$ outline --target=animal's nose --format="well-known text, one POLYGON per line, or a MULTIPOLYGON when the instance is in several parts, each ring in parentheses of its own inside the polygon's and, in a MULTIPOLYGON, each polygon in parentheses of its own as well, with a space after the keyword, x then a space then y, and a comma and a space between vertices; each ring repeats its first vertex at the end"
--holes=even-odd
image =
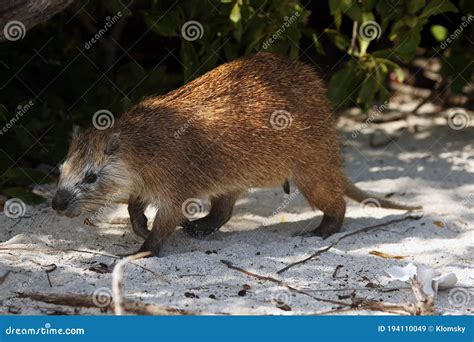
POLYGON ((58 189, 52 200, 52 207, 54 210, 59 212, 64 211, 68 208, 70 197, 71 199, 71 192, 67 190, 63 189, 58 189))

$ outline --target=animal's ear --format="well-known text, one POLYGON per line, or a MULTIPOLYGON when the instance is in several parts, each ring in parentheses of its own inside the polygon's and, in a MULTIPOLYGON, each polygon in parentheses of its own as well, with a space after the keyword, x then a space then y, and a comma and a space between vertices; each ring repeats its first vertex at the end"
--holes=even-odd
POLYGON ((119 140, 120 134, 118 133, 113 133, 109 135, 108 138, 105 150, 105 154, 107 155, 111 155, 115 153, 119 150, 120 145, 119 140))

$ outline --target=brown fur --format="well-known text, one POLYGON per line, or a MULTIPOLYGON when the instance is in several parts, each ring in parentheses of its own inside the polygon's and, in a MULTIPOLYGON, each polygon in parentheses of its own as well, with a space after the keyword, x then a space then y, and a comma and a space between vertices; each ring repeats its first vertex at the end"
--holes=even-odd
MULTIPOLYGON (((107 157, 123 163, 121 174, 128 178, 121 184, 115 184, 103 189, 103 194, 116 191, 122 186, 131 197, 132 221, 143 221, 140 210, 148 204, 158 205, 160 209, 142 249, 157 253, 165 240, 183 220, 182 205, 187 199, 210 196, 213 208, 209 217, 201 220, 202 226, 213 224, 219 227, 231 217, 233 205, 239 194, 251 187, 266 187, 284 184, 286 190, 289 175, 310 204, 324 212, 323 224, 312 233, 327 236, 338 231, 343 222, 346 205, 344 198, 348 184, 354 198, 360 201, 369 194, 355 192, 344 176, 338 137, 330 105, 326 98, 323 83, 310 66, 268 53, 257 53, 222 65, 178 89, 164 95, 145 99, 120 117, 113 128, 106 131, 89 130, 79 140, 90 152, 76 156, 80 145, 72 145, 69 155, 79 163, 102 158, 112 132, 118 141, 118 151, 107 157), (283 129, 274 129, 271 122, 272 112, 285 111, 291 115, 291 124, 283 129)), ((143 229, 137 229, 140 235, 144 235, 143 229)), ((72 160, 68 165, 72 167, 76 163, 72 160)))

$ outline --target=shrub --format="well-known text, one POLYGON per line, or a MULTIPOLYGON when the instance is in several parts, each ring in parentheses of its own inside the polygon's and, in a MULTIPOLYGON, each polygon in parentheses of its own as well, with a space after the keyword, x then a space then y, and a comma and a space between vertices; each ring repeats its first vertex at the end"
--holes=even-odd
POLYGON ((465 23, 471 19, 469 0, 461 1, 458 6, 462 13, 448 0, 335 0, 313 2, 305 7, 298 0, 232 0, 134 1, 129 9, 119 0, 88 1, 81 0, 73 7, 27 32, 24 39, 3 43, 0 52, 0 92, 1 147, 0 156, 0 192, 9 197, 20 197, 30 201, 38 200, 27 190, 30 185, 51 181, 51 174, 47 166, 59 163, 65 154, 72 125, 90 126, 93 113, 105 109, 118 115, 144 96, 169 91, 226 61, 261 50, 276 52, 296 59, 319 54, 320 58, 332 61, 334 70, 328 83, 328 95, 336 107, 354 105, 367 109, 375 99, 383 101, 390 95, 387 84, 389 74, 394 74, 400 81, 404 77, 401 66, 411 61, 420 45, 442 56, 452 67, 442 67, 446 76, 462 73, 463 77, 454 77, 451 84, 454 91, 460 91, 472 74, 472 57, 465 53, 465 31, 459 18, 463 15, 465 23), (452 32, 442 25, 430 25, 430 18, 446 13, 457 16, 450 18, 462 29, 452 32))

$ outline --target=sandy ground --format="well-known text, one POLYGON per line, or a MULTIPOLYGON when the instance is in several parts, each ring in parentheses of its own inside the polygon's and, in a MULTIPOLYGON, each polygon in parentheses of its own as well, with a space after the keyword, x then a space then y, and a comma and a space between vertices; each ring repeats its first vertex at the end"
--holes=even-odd
MULTIPOLYGON (((306 257, 347 233, 368 226, 404 217, 406 212, 369 207, 349 201, 343 231, 325 240, 315 237, 294 237, 295 233, 316 227, 321 217, 321 212, 311 210, 293 185, 290 196, 285 195, 281 189, 253 189, 238 201, 233 218, 221 231, 203 241, 189 238, 179 229, 163 251, 163 257, 138 260, 124 267, 124 291, 127 298, 154 304, 204 313, 235 314, 309 314, 336 309, 336 305, 291 292, 273 282, 259 280, 227 267, 221 260, 227 260, 240 267, 260 275, 273 277, 321 298, 346 301, 352 292, 359 297, 395 303, 414 302, 414 296, 408 284, 390 279, 384 271, 392 265, 404 266, 410 262, 431 267, 443 273, 453 272, 458 278, 458 290, 469 296, 459 303, 448 290, 439 292, 436 301, 437 312, 444 314, 471 314, 474 302, 473 242, 474 216, 474 127, 452 130, 443 120, 410 123, 420 131, 414 135, 406 130, 396 142, 380 148, 369 148, 368 138, 374 127, 364 129, 355 133, 346 127, 352 127, 346 118, 341 124, 347 173, 360 187, 378 194, 392 194, 391 199, 402 202, 422 204, 424 208, 422 219, 388 225, 377 230, 348 237, 320 256, 280 274, 275 273, 288 264, 306 257), (375 256, 373 251, 404 257, 398 259, 375 256)), ((21 298, 20 294, 29 292, 86 294, 110 293, 112 275, 111 271, 117 261, 117 255, 129 253, 139 248, 141 241, 132 233, 129 225, 104 223, 97 227, 83 225, 83 218, 69 219, 55 216, 46 203, 36 207, 27 207, 26 215, 20 220, 0 216, 0 314, 111 314, 110 310, 53 305, 21 298)), ((110 212, 108 222, 127 219, 126 207, 122 206, 110 212)), ((379 125, 389 133, 397 131, 401 123, 379 125)), ((381 314, 377 312, 354 311, 349 314, 381 314)), ((152 217, 155 213, 150 209, 146 214, 152 217)))

